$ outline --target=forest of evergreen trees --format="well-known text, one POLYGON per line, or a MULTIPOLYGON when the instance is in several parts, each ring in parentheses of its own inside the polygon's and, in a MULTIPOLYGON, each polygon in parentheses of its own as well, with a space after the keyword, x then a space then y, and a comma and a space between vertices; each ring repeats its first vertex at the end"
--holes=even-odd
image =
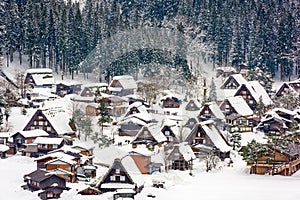
POLYGON ((289 77, 294 73, 298 74, 300 63, 300 4, 298 0, 142 0, 87 0, 84 6, 69 0, 1 0, 0 5, 0 53, 7 58, 7 62, 2 64, 9 66, 9 63, 16 59, 22 64, 24 54, 28 57, 29 67, 51 67, 57 72, 73 72, 78 69, 79 65, 101 40, 105 39, 118 32, 148 26, 175 29, 184 33, 186 37, 197 39, 200 43, 204 43, 210 50, 209 58, 218 66, 237 66, 244 62, 251 68, 258 67, 275 75, 279 74, 282 80, 289 77))

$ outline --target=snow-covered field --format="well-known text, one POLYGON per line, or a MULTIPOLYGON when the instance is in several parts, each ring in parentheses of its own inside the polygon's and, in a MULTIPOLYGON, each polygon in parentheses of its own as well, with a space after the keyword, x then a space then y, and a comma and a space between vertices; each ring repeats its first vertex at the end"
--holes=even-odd
MULTIPOLYGON (((148 193, 154 195, 156 199, 162 200, 167 199, 194 199, 217 200, 251 200, 297 200, 300 196, 300 177, 296 175, 291 177, 251 175, 245 172, 245 167, 240 165, 229 167, 225 167, 212 172, 201 171, 201 163, 197 160, 194 167, 199 170, 194 170, 193 176, 189 176, 189 171, 169 171, 158 176, 166 180, 166 189, 159 189, 151 187, 151 181, 153 177, 148 175, 144 175, 145 187, 141 193, 135 196, 137 200, 152 199, 151 197, 147 197, 148 193)), ((0 174, 1 180, 0 195, 0 199, 17 200, 29 200, 38 199, 37 192, 33 193, 23 190, 20 186, 24 184, 23 179, 24 174, 29 173, 35 169, 35 164, 32 158, 19 156, 15 156, 0 160, 0 174)), ((112 199, 112 194, 106 194, 98 196, 86 196, 76 195, 76 188, 63 193, 60 199, 67 200, 74 199, 78 200, 105 199, 112 199)))

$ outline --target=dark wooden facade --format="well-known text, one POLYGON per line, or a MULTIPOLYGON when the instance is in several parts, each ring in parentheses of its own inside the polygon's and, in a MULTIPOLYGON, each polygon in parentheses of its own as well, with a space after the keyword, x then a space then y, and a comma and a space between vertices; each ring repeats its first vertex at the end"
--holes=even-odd
POLYGON ((53 174, 49 174, 48 172, 41 170, 38 169, 38 170, 24 176, 24 182, 26 182, 26 185, 22 187, 31 191, 44 190, 56 184, 56 186, 62 188, 66 188, 66 180, 58 176, 53 174))
POLYGON ((226 128, 230 133, 239 132, 252 132, 253 130, 254 123, 252 122, 252 118, 245 117, 235 113, 229 114, 231 115, 226 116, 226 128))
POLYGON ((172 130, 170 126, 164 126, 161 130, 161 131, 165 136, 167 139, 167 141, 166 142, 170 144, 175 144, 179 143, 179 140, 178 139, 172 130))
POLYGON ((243 98, 252 110, 256 110, 255 109, 258 103, 251 93, 247 86, 244 84, 242 84, 235 94, 235 96, 242 96, 243 98))
POLYGON ((233 77, 235 76, 229 76, 222 85, 221 88, 222 89, 237 89, 240 85, 240 83, 233 77))
POLYGON ((298 80, 299 81, 294 81, 283 83, 276 93, 275 95, 276 97, 280 97, 288 94, 293 92, 293 91, 299 94, 300 94, 300 81, 298 80))
POLYGON ((155 130, 160 133, 151 133, 152 129, 151 131, 147 126, 143 126, 143 128, 137 133, 136 137, 132 140, 131 144, 135 147, 140 144, 150 145, 154 146, 155 145, 161 146, 166 140, 164 141, 158 141, 154 136, 154 134, 158 135, 159 134, 163 134, 158 131, 161 131, 159 130, 155 130))
POLYGON ((181 104, 181 101, 178 99, 174 97, 166 97, 168 98, 164 99, 161 100, 163 104, 163 108, 179 108, 181 104))
POLYGON ((99 185, 99 187, 98 189, 102 192, 114 191, 118 189, 127 189, 129 188, 134 189, 136 188, 136 184, 135 183, 124 167, 121 162, 121 159, 115 159, 114 163, 112 165, 109 169, 108 171, 103 177, 99 185), (114 183, 117 186, 115 187, 114 188, 114 183), (124 188, 122 188, 122 185, 124 185, 124 188), (108 186, 104 185, 107 184, 108 184, 108 186))
POLYGON ((171 161, 171 163, 168 167, 169 169, 178 170, 190 170, 192 169, 193 159, 191 158, 187 160, 185 158, 181 151, 179 150, 179 146, 175 145, 173 149, 169 155, 168 154, 167 160, 171 161))
POLYGON ((127 121, 129 122, 119 124, 120 128, 119 127, 118 132, 119 136, 136 136, 137 133, 142 129, 143 125, 135 123, 131 121, 127 121))
POLYGON ((58 134, 52 125, 47 118, 43 113, 42 110, 38 109, 27 124, 23 130, 26 131, 28 130, 41 129, 49 133, 49 136, 53 137, 57 137, 58 135, 58 134))
POLYGON ((85 195, 100 195, 102 192, 95 188, 89 186, 89 187, 86 188, 78 192, 78 194, 85 195))
POLYGON ((197 100, 190 100, 187 105, 186 104, 185 110, 190 111, 196 111, 200 110, 200 107, 198 105, 200 104, 198 102, 194 102, 197 100))
POLYGON ((78 94, 81 90, 81 84, 69 84, 60 83, 56 84, 56 94, 63 97, 64 95, 71 94, 78 94))

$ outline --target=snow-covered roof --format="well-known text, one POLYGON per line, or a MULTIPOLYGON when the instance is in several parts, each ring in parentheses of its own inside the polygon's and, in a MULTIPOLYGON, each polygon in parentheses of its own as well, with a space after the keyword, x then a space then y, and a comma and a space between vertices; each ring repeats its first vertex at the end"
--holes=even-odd
POLYGON ((243 98, 242 96, 236 96, 234 97, 228 97, 227 99, 230 104, 234 109, 237 113, 238 114, 242 116, 248 116, 253 115, 253 111, 252 110, 247 103, 243 98))
MULTIPOLYGON (((161 128, 159 124, 155 123, 148 123, 150 124, 146 124, 144 127, 148 128, 148 129, 150 133, 158 143, 162 142, 167 141, 167 139, 163 133, 161 132, 161 128)), ((142 133, 144 129, 143 127, 137 134, 133 140, 134 140, 139 137, 142 133)))
POLYGON ((239 135, 241 135, 241 146, 247 146, 247 144, 253 140, 255 140, 257 142, 265 144, 267 141, 267 140, 264 133, 262 132, 245 132, 239 135))
POLYGON ((218 71, 219 70, 225 72, 236 72, 236 69, 234 67, 228 66, 226 67, 217 67, 216 70, 218 71))
POLYGON ((7 132, 0 132, 0 138, 9 138, 12 134, 13 133, 7 132))
POLYGON ((57 168, 53 170, 50 170, 47 172, 58 175, 60 174, 64 174, 73 175, 75 174, 71 172, 60 168, 57 168))
POLYGON ((59 108, 54 108, 43 110, 42 111, 50 123, 59 135, 74 133, 74 132, 69 125, 70 119, 71 118, 68 113, 66 113, 65 109, 61 108, 57 107, 59 108))
POLYGON ((90 88, 97 87, 95 88, 100 87, 108 87, 108 84, 106 83, 86 83, 88 84, 84 84, 83 87, 87 87, 90 88))
POLYGON ((258 99, 261 95, 263 103, 266 105, 271 105, 272 103, 272 101, 268 94, 262 85, 257 81, 250 81, 249 83, 252 87, 258 96, 258 99))
POLYGON ((239 85, 244 84, 248 83, 247 82, 247 80, 240 74, 234 74, 232 75, 231 75, 225 79, 225 80, 221 87, 223 87, 226 82, 230 79, 234 79, 239 85))
POLYGON ((34 81, 37 86, 48 85, 53 85, 55 83, 52 74, 32 74, 32 77, 34 81))
POLYGON ((177 146, 178 146, 179 150, 179 151, 182 155, 186 161, 188 161, 196 159, 196 157, 193 151, 189 145, 185 142, 182 143, 174 145, 177 146))
POLYGON ((5 152, 9 150, 9 147, 5 145, 1 144, 0 145, 0 152, 5 152))
POLYGON ((61 158, 67 160, 72 160, 76 158, 77 157, 72 156, 74 155, 67 154, 63 152, 59 151, 55 152, 50 152, 47 154, 39 157, 35 159, 35 161, 42 160, 46 158, 61 158))
MULTIPOLYGON (((232 148, 226 143, 224 139, 220 134, 221 134, 217 128, 212 123, 209 125, 206 123, 208 122, 204 123, 200 122, 201 126, 213 143, 220 151, 225 152, 230 151, 232 148)), ((212 120, 207 120, 210 121, 212 120)))
POLYGON ((278 112, 282 112, 290 115, 293 116, 297 114, 297 111, 293 111, 283 108, 275 108, 271 110, 276 113, 278 112))
POLYGON ((217 119, 225 119, 225 116, 222 112, 220 108, 216 103, 217 102, 209 102, 204 105, 207 105, 213 114, 217 119))
POLYGON ((35 74, 46 74, 51 73, 51 74, 53 73, 52 69, 48 68, 30 68, 32 69, 28 69, 27 68, 26 73, 35 74))
POLYGON ((127 189, 134 189, 135 187, 135 185, 134 184, 122 183, 102 183, 100 187, 104 189, 106 188, 110 189, 108 188, 124 189, 126 188, 127 189))
POLYGON ((83 96, 77 95, 73 95, 72 100, 76 101, 89 102, 94 102, 95 101, 95 97, 93 96, 89 97, 91 96, 83 96))
POLYGON ((118 122, 118 125, 127 124, 125 123, 131 122, 135 124, 141 125, 142 126, 146 125, 146 122, 140 119, 141 118, 134 117, 137 115, 131 116, 131 115, 127 117, 118 122))
POLYGON ((67 163, 71 165, 76 165, 77 163, 77 162, 70 159, 64 158, 66 157, 63 157, 59 158, 53 159, 45 163, 45 165, 48 164, 54 164, 67 163))
POLYGON ((112 83, 114 81, 119 81, 119 82, 123 89, 137 89, 137 85, 135 81, 132 76, 126 75, 122 76, 117 76, 113 77, 112 83))
MULTIPOLYGON (((23 137, 27 138, 38 137, 46 136, 45 137, 50 135, 45 131, 40 129, 34 129, 36 130, 21 131, 17 132, 20 133, 23 137)), ((14 136, 16 134, 15 132, 14 136)))
POLYGON ((55 144, 59 145, 63 142, 63 138, 53 138, 41 137, 37 137, 34 141, 35 144, 55 144))

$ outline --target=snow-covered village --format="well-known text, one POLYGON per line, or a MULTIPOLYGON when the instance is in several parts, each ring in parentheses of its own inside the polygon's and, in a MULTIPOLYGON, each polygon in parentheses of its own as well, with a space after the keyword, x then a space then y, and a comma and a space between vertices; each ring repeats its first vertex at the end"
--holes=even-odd
POLYGON ((298 0, 254 0, 248 1, 226 0, 148 0, 142 1, 120 0, 21 0, 2 0, 0 7, 0 199, 18 200, 47 199, 77 200, 166 199, 197 199, 220 200, 260 199, 269 200, 296 200, 300 198, 300 36, 300 4, 298 0))

